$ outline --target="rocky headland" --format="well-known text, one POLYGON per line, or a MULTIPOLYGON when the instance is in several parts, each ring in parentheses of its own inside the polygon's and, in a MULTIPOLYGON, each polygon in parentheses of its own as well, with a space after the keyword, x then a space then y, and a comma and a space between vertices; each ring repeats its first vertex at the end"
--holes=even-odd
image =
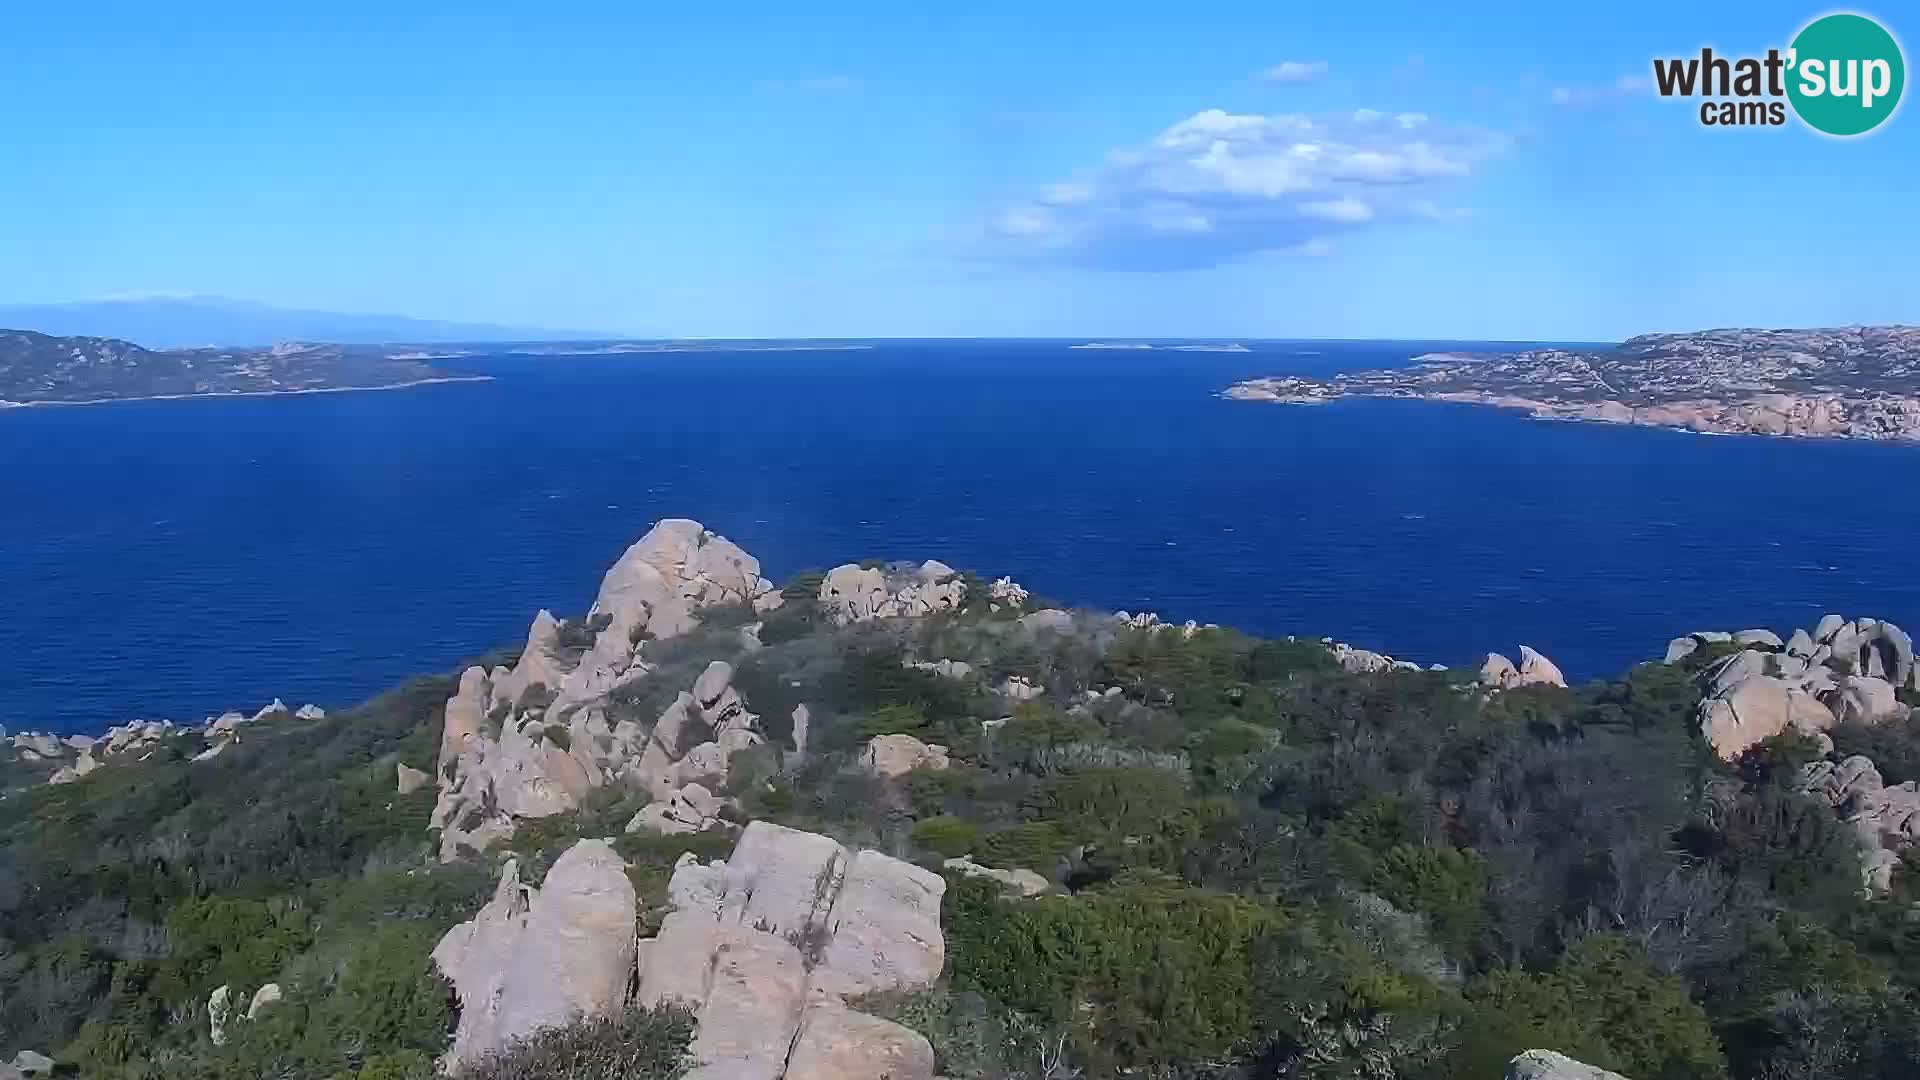
POLYGON ((128 341, 96 337, 57 337, 24 330, 0 330, 0 407, 97 404, 121 400, 283 394, 395 389, 439 383, 483 380, 485 376, 458 375, 432 366, 416 352, 372 346, 291 343, 258 348, 148 349, 128 341))
POLYGON ((1406 367, 1345 373, 1325 378, 1273 376, 1242 381, 1225 391, 1226 398, 1287 404, 1319 404, 1350 397, 1404 398, 1474 404, 1526 411, 1535 417, 1681 429, 1704 433, 1908 441, 1920 439, 1920 327, 1888 326, 1795 330, 1734 329, 1638 336, 1610 349, 1541 348, 1509 353, 1423 355, 1406 367))

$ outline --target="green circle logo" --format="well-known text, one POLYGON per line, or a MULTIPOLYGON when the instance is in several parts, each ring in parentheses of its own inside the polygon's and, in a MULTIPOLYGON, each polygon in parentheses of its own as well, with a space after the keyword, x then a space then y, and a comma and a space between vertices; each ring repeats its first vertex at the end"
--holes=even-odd
POLYGON ((1835 13, 1813 20, 1793 40, 1789 51, 1787 93, 1795 113, 1812 128, 1829 135, 1844 137, 1861 135, 1879 126, 1896 111, 1904 86, 1904 55, 1894 36, 1872 18, 1850 13, 1835 13))

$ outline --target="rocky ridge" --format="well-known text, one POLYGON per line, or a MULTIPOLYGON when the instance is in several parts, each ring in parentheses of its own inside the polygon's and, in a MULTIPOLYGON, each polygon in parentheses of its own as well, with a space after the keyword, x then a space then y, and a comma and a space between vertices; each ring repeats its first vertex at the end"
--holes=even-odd
POLYGON ((99 736, 75 735, 62 736, 40 731, 24 731, 8 735, 0 728, 0 754, 10 750, 12 760, 44 776, 44 782, 55 785, 73 783, 102 767, 123 762, 144 760, 161 744, 176 737, 188 740, 194 762, 210 760, 244 737, 244 728, 268 720, 291 718, 305 722, 325 719, 325 710, 310 704, 293 711, 277 698, 253 714, 229 712, 196 724, 176 724, 169 720, 138 721, 112 726, 99 736))
POLYGON ((616 698, 655 668, 645 657, 647 643, 674 638, 695 628, 699 611, 723 605, 743 605, 764 613, 783 601, 751 556, 692 520, 662 521, 634 544, 607 573, 583 627, 565 627, 546 610, 537 614, 520 658, 512 667, 468 668, 448 706, 436 774, 439 793, 432 821, 440 832, 442 857, 452 859, 463 849, 482 850, 512 832, 515 818, 538 818, 574 809, 590 789, 625 780, 667 801, 685 784, 724 774, 730 752, 760 741, 753 717, 728 685, 732 670, 723 664, 713 666, 650 727, 620 712, 616 698), (681 745, 696 727, 712 733, 712 739, 681 745))

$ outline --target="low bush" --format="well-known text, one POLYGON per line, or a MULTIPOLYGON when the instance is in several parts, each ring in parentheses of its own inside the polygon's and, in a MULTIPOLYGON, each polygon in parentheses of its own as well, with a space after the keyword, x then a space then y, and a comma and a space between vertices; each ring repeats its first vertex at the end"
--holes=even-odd
POLYGON ((666 1007, 655 1010, 629 1010, 614 1018, 580 1021, 562 1028, 547 1029, 461 1071, 461 1080, 672 1080, 684 1074, 688 1065, 686 1051, 692 1037, 694 1018, 689 1010, 666 1007))

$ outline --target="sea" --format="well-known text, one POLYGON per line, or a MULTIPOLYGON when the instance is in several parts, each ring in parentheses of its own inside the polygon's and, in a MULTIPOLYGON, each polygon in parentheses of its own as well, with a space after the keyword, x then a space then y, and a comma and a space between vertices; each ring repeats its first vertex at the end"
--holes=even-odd
POLYGON ((279 699, 339 709, 404 680, 522 641, 536 609, 582 614, 607 566, 659 517, 695 517, 758 557, 771 578, 859 559, 943 560, 1078 606, 1230 625, 1258 635, 1326 636, 1422 663, 1468 665, 1528 643, 1578 679, 1601 678, 1662 654, 1667 639, 1690 630, 1808 626, 1829 610, 1920 625, 1920 501, 1912 497, 1920 446, 1734 437, 1556 422, 1472 406, 1362 399, 1306 408, 1222 400, 1218 392, 1242 377, 1397 365, 1422 352, 1501 347, 1469 342, 1247 341, 1244 352, 1074 348, 1071 341, 879 341, 831 351, 743 347, 570 356, 489 352, 440 362, 452 372, 493 378, 386 392, 141 402, 0 411, 0 726, 86 733, 135 718, 190 721, 279 699))

